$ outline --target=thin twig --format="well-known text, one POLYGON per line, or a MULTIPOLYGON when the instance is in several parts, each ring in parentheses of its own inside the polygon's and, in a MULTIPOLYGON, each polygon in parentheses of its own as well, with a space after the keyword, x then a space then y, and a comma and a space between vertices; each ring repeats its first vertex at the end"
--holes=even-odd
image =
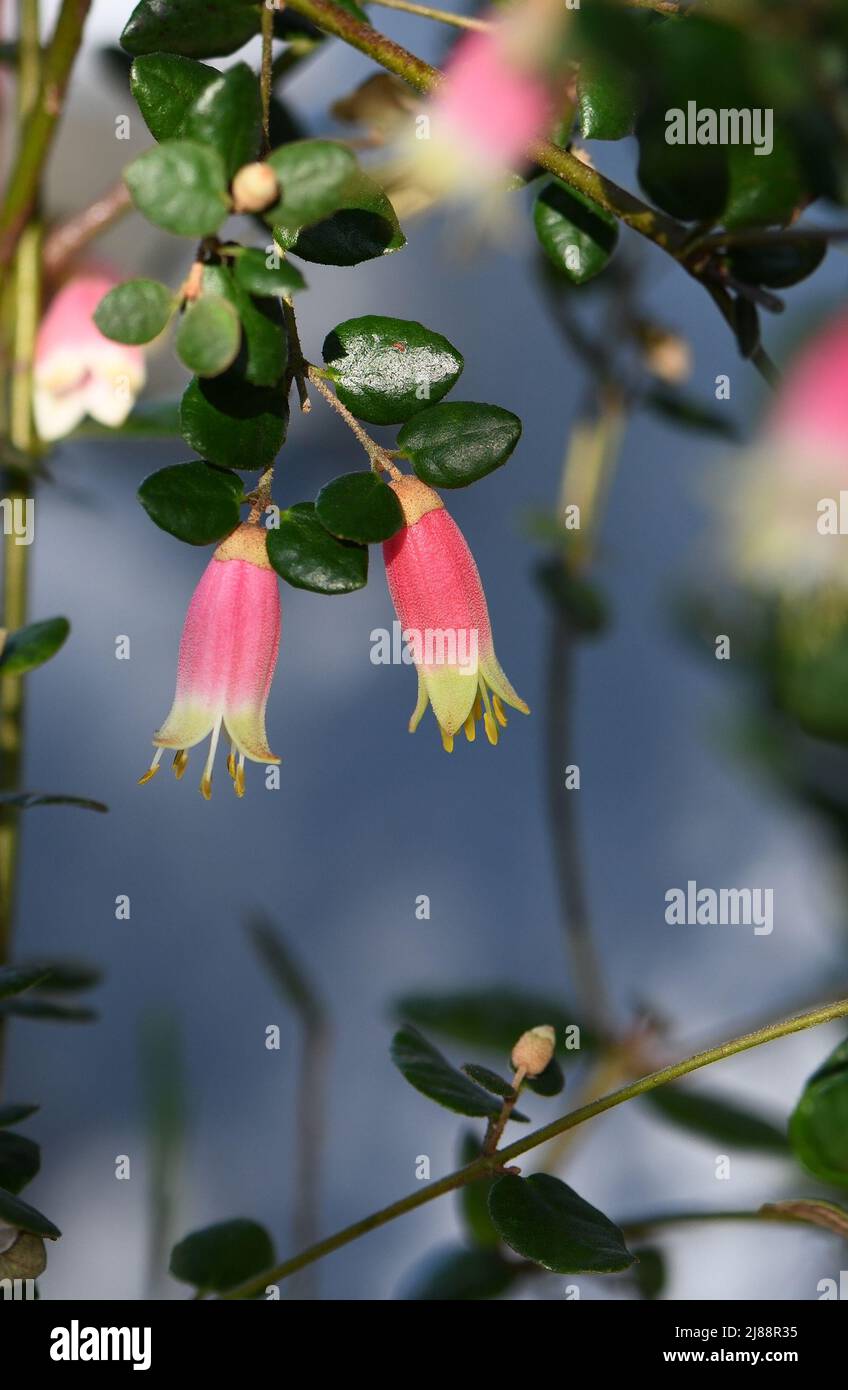
POLYGON ((46 236, 43 255, 44 276, 54 281, 60 278, 66 267, 75 260, 90 242, 99 236, 122 217, 132 206, 131 197, 124 181, 120 179, 90 205, 54 228, 46 236))
POLYGON ((408 13, 458 28, 488 33, 493 27, 492 23, 472 16, 468 16, 416 3, 411 0, 372 0, 378 6, 408 13))
POLYGON ((307 368, 306 377, 315 385, 319 392, 346 423, 368 455, 373 468, 382 470, 395 479, 402 476, 401 472, 391 461, 388 452, 384 449, 366 432, 353 415, 328 386, 322 372, 310 364, 307 368))

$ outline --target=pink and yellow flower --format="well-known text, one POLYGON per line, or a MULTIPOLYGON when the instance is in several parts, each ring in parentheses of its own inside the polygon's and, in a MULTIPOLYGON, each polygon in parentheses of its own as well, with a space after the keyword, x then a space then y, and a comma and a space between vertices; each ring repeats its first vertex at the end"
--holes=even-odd
POLYGON ((218 546, 190 601, 180 644, 176 691, 170 714, 152 739, 157 750, 141 784, 156 775, 164 749, 175 749, 173 764, 176 777, 181 778, 188 762, 188 750, 211 734, 211 743, 201 782, 201 792, 207 800, 211 795, 213 764, 222 727, 232 742, 227 765, 238 795, 244 795, 245 759, 273 765, 280 761, 269 749, 265 726, 265 710, 280 643, 281 613, 278 580, 267 558, 264 528, 245 522, 218 546))
POLYGON ((103 296, 118 283, 120 278, 102 270, 75 274, 52 298, 38 330, 34 363, 34 417, 39 436, 48 443, 71 433, 87 415, 113 429, 124 423, 146 379, 144 355, 139 347, 116 343, 102 335, 93 320, 93 314, 103 296))
POLYGON ((430 703, 439 726, 445 750, 452 751, 454 737, 463 727, 469 742, 475 739, 476 721, 481 718, 490 744, 498 743, 499 729, 507 724, 504 703, 526 714, 530 710, 513 689, 496 658, 485 595, 475 561, 462 534, 437 494, 417 478, 403 475, 390 483, 401 504, 406 525, 383 545, 389 591, 418 671, 418 699, 408 727, 413 733, 430 703))

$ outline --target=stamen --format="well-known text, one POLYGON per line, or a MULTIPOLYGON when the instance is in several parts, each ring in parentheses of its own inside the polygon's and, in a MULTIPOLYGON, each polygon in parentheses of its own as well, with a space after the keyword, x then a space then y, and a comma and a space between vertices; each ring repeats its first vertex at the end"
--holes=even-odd
POLYGON ((486 712, 484 719, 484 725, 487 737, 489 741, 493 746, 497 745, 499 736, 497 724, 491 713, 486 712))
POLYGON ((466 737, 469 742, 475 742, 476 730, 474 716, 472 711, 466 719, 464 726, 466 737))
POLYGON ((483 713, 483 709, 481 700, 479 694, 478 694, 475 699, 474 705, 472 710, 472 714, 475 721, 479 721, 482 717, 483 713))
POLYGON ((499 724, 503 727, 507 727, 507 717, 504 711, 502 703, 498 695, 492 694, 492 704, 495 716, 499 724))
POLYGON ((186 750, 182 749, 175 754, 173 761, 173 768, 176 779, 179 780, 183 777, 188 764, 188 754, 186 750))
POLYGON ((234 778, 235 791, 238 797, 243 797, 245 793, 245 760, 244 755, 240 755, 234 778))
POLYGON ((233 781, 235 784, 236 778, 236 751, 235 744, 231 743, 231 747, 227 759, 227 770, 233 781))
POLYGON ((212 789, 212 771, 223 719, 219 717, 212 731, 209 752, 201 781, 200 789, 205 800, 211 799, 212 789))
POLYGON ((155 776, 159 769, 159 764, 164 750, 160 748, 156 752, 148 769, 142 777, 138 779, 138 785, 143 785, 150 781, 155 776))
POLYGON ((454 737, 450 734, 440 727, 441 737, 443 746, 446 752, 453 753, 454 737))

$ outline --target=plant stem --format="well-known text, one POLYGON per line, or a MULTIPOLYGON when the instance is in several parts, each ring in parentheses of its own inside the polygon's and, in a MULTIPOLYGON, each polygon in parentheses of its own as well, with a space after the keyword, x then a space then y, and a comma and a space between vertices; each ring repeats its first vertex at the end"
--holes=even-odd
POLYGON ((23 127, 16 157, 10 175, 0 219, 0 269, 9 265, 36 200, 42 171, 63 107, 63 100, 73 63, 79 48, 91 0, 63 0, 53 35, 41 61, 40 76, 36 97, 23 127))
POLYGON ((100 235, 123 216, 133 206, 125 180, 121 179, 90 205, 51 230, 45 238, 43 256, 44 277, 53 280, 58 279, 68 264, 94 239, 100 235))
POLYGON ((490 22, 477 18, 439 9, 416 3, 411 0, 373 0, 378 6, 404 12, 463 29, 485 32, 490 31, 493 26, 490 22))
POLYGON ((402 476, 401 471, 391 463, 387 453, 363 428, 351 413, 328 386, 323 373, 312 365, 307 365, 307 379, 313 383, 324 398, 341 417, 349 427, 368 455, 373 469, 380 469, 396 479, 402 476))
POLYGON ((848 1002, 846 998, 740 1036, 643 1077, 556 1120, 490 1156, 482 1155, 464 1167, 351 1225, 221 1296, 226 1300, 248 1298, 364 1235, 472 1181, 491 1177, 514 1159, 546 1142, 627 1101, 713 1063, 772 1041, 839 1018, 848 1017, 848 1002))
POLYGON ((263 154, 267 155, 270 150, 270 108, 273 73, 273 55, 274 15, 280 6, 263 3, 261 14, 261 61, 260 84, 262 115, 263 145, 263 154))

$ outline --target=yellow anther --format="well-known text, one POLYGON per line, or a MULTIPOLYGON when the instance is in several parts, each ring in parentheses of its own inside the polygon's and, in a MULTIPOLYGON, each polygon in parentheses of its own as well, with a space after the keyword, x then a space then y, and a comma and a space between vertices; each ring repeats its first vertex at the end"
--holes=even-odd
POLYGON ((481 699, 478 693, 475 699, 474 705, 472 710, 472 714, 475 721, 482 719, 483 707, 481 699))
POLYGON ((182 778, 188 765, 188 753, 184 750, 178 750, 173 759, 173 768, 175 776, 178 780, 182 778))
POLYGON ((441 731, 442 744, 446 752, 450 753, 453 751, 454 737, 443 729, 441 731))
POLYGON ((475 742, 476 730, 474 717, 472 712, 465 721, 464 728, 467 740, 470 742, 475 742))
POLYGON ((211 799, 212 791, 212 779, 210 775, 204 773, 200 786, 201 794, 207 801, 211 799))
POLYGON ((235 753, 232 751, 228 754, 227 761, 227 771, 235 783, 237 774, 236 761, 235 753))
POLYGON ((238 797, 243 797, 245 793, 245 770, 243 765, 238 766, 234 780, 236 793, 238 797))
POLYGON ((487 737, 489 741, 493 746, 497 745, 499 736, 497 723, 491 713, 487 712, 484 717, 484 725, 487 737))
POLYGON ((492 703, 495 716, 499 724, 503 727, 507 727, 507 718, 503 708, 502 702, 498 696, 493 694, 492 699, 492 703))
POLYGON ((138 780, 138 785, 143 785, 150 781, 156 774, 159 770, 159 763, 154 763, 138 780))

